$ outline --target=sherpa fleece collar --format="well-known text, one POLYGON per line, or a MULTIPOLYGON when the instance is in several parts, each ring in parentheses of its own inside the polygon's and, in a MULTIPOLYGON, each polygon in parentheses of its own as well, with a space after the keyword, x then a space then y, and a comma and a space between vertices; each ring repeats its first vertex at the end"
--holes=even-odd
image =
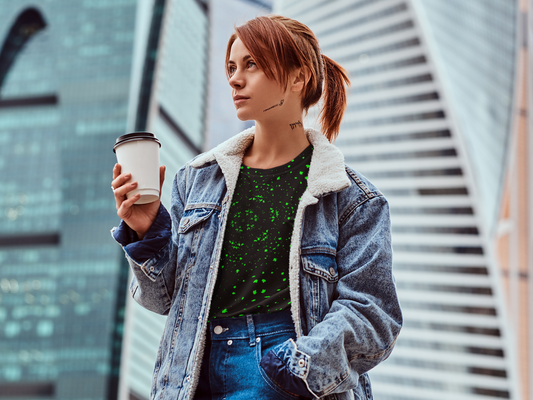
MULTIPOLYGON (((326 137, 314 129, 306 128, 306 135, 314 148, 308 176, 308 191, 313 197, 318 198, 326 194, 340 191, 350 186, 350 182, 346 174, 343 154, 334 145, 330 144, 326 137)), ((255 130, 254 126, 229 139, 208 152, 202 154, 190 163, 193 168, 200 168, 209 163, 215 161, 219 164, 226 179, 228 187, 235 187, 239 171, 245 151, 253 141, 255 130)))

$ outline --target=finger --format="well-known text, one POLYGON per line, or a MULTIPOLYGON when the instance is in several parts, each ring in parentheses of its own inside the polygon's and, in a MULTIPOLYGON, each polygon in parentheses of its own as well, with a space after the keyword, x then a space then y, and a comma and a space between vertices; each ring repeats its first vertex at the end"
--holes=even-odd
POLYGON ((125 174, 121 174, 116 177, 111 183, 111 187, 115 190, 122 186, 132 178, 131 173, 127 173, 125 174))
POLYGON ((117 210, 117 215, 122 219, 128 215, 131 207, 133 206, 135 202, 139 200, 141 196, 139 193, 122 202, 120 206, 117 210))
POLYGON ((137 182, 131 182, 133 183, 126 184, 113 191, 116 203, 116 209, 118 210, 121 206, 123 202, 127 199, 127 194, 136 188, 137 188, 137 182))
POLYGON ((127 196, 128 193, 137 188, 138 184, 137 182, 130 182, 132 183, 125 184, 114 190, 114 194, 117 205, 117 209, 120 208, 121 204, 126 200, 127 196))
POLYGON ((114 165, 113 172, 113 180, 114 180, 120 175, 121 171, 121 165, 117 163, 114 165))

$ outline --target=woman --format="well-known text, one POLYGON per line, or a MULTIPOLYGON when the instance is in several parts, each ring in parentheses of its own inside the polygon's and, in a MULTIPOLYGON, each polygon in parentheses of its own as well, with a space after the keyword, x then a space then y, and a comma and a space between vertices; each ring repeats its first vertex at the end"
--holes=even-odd
MULTIPOLYGON (((148 309, 168 316, 155 367, 152 399, 296 399, 300 398, 363 399, 372 398, 367 371, 389 356, 401 327, 402 319, 391 272, 391 252, 388 204, 380 192, 362 176, 344 164, 341 152, 329 143, 336 137, 346 105, 347 74, 338 64, 321 54, 316 37, 304 24, 279 16, 258 17, 237 28, 228 43, 226 61, 228 78, 239 119, 256 121, 256 125, 188 163, 177 174, 173 183, 171 208, 169 212, 158 202, 136 206, 137 195, 127 201, 126 194, 137 186, 116 164, 112 183, 121 224, 112 234, 123 247, 134 274, 130 289, 135 300, 148 309), (302 127, 303 114, 322 98, 323 104, 321 116, 322 133, 302 127)), ((161 183, 165 172, 161 167, 161 183)))

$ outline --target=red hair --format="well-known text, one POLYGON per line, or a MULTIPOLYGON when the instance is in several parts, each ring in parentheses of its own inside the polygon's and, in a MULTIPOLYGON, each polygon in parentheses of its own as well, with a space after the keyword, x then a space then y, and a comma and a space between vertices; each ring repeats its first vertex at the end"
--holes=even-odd
POLYGON ((310 78, 302 90, 302 106, 305 112, 323 97, 323 102, 319 119, 323 133, 331 143, 338 135, 342 118, 346 108, 347 94, 347 87, 350 83, 347 73, 339 64, 322 54, 317 39, 312 31, 305 25, 295 20, 277 15, 257 17, 236 28, 229 40, 226 55, 226 65, 228 64, 231 48, 236 39, 240 39, 258 66, 269 79, 274 79, 282 85, 287 85, 289 73, 301 67, 310 74, 310 78))

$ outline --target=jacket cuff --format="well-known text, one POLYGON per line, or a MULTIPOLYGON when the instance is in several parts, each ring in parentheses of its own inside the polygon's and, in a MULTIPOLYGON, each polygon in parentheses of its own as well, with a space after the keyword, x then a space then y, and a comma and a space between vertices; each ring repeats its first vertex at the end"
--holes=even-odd
POLYGON ((125 252, 135 262, 140 265, 146 261, 155 257, 162 248, 167 245, 171 237, 171 219, 165 207, 161 204, 155 219, 151 226, 142 240, 139 240, 137 234, 122 220, 118 227, 112 229, 111 232, 114 239, 123 246, 125 252))
POLYGON ((291 338, 289 340, 278 346, 264 355, 260 363, 261 366, 270 379, 284 390, 291 394, 301 396, 305 398, 319 398, 310 391, 306 382, 310 363, 310 356, 297 350, 296 344, 291 338))

